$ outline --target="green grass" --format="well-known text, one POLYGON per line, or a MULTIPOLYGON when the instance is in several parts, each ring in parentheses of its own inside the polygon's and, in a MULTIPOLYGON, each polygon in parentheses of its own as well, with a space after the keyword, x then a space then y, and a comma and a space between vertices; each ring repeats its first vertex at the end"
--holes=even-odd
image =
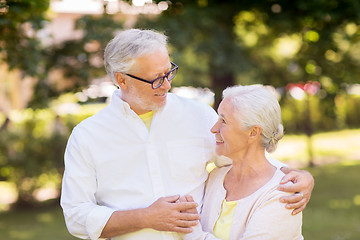
MULTIPOLYGON (((360 160, 360 129, 352 129, 350 130, 345 130, 314 134, 311 139, 311 141, 313 152, 313 162, 317 165, 321 165, 325 164, 351 160, 360 160)), ((309 161, 308 148, 308 138, 304 135, 291 135, 285 134, 284 138, 278 143, 278 147, 276 151, 269 155, 281 161, 286 162, 296 167, 302 167, 307 166, 309 161)))
POLYGON ((60 240, 72 240, 77 238, 71 236, 67 231, 62 213, 61 207, 52 207, 50 208, 37 209, 33 209, 18 211, 12 211, 4 212, 0 213, 0 239, 15 240, 43 240, 47 239, 60 240))
POLYGON ((311 200, 304 212, 303 225, 303 231, 305 239, 328 240, 360 240, 360 161, 353 161, 351 162, 344 162, 340 164, 332 164, 314 168, 310 170, 315 179, 315 186, 311 200))

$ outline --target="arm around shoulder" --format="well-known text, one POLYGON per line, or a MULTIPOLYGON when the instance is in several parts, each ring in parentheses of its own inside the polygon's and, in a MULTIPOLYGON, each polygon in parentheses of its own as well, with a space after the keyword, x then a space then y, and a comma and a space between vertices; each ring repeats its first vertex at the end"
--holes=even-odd
POLYGON ((302 214, 292 215, 290 210, 285 208, 283 204, 279 202, 279 197, 286 195, 287 194, 279 191, 274 191, 274 194, 268 200, 261 203, 255 210, 251 215, 248 221, 245 231, 240 239, 245 240, 261 240, 265 239, 270 240, 302 240, 303 238, 301 233, 302 223, 302 214))
POLYGON ((287 203, 286 207, 289 209, 294 209, 292 213, 294 216, 304 210, 306 206, 310 199, 312 191, 314 187, 314 179, 312 175, 307 171, 303 170, 299 170, 287 168, 280 168, 286 174, 281 181, 280 185, 278 189, 285 192, 293 192, 294 194, 281 198, 282 203, 287 203), (292 182, 293 184, 288 185, 287 182, 292 182))

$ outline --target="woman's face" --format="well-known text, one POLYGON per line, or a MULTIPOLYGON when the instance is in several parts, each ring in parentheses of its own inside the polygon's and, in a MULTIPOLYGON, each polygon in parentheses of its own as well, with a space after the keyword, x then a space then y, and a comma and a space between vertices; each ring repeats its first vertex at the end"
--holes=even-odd
POLYGON ((225 98, 220 104, 218 110, 219 119, 212 128, 211 132, 215 134, 216 140, 216 153, 233 159, 235 157, 239 154, 245 153, 248 146, 248 142, 250 130, 243 130, 239 122, 234 115, 234 110, 232 104, 229 99, 225 98))

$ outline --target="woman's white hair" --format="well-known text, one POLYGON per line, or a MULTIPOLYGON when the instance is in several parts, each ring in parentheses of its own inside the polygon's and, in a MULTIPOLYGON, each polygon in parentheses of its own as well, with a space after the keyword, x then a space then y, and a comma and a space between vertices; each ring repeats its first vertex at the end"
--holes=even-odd
POLYGON ((104 56, 104 63, 105 69, 107 73, 110 77, 115 85, 118 86, 115 77, 115 72, 127 72, 130 70, 136 59, 147 54, 153 53, 155 51, 165 49, 163 50, 167 50, 167 38, 164 34, 151 30, 130 29, 122 31, 113 38, 108 44, 105 49, 104 56))
POLYGON ((284 133, 283 125, 281 123, 281 108, 274 94, 261 85, 252 85, 244 86, 238 85, 240 86, 229 87, 223 91, 223 98, 227 98, 232 104, 234 108, 234 115, 239 121, 239 123, 247 129, 249 129, 254 126, 259 126, 262 130, 261 134, 262 140, 262 146, 270 153, 276 150, 278 141, 283 137, 284 133))

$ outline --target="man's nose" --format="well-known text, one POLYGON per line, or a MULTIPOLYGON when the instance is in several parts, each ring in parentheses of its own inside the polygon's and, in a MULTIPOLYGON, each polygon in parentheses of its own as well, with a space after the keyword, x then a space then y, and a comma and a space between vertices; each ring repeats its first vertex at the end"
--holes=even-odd
POLYGON ((171 79, 169 82, 167 78, 165 78, 163 84, 159 87, 167 90, 170 90, 171 88, 171 79))

